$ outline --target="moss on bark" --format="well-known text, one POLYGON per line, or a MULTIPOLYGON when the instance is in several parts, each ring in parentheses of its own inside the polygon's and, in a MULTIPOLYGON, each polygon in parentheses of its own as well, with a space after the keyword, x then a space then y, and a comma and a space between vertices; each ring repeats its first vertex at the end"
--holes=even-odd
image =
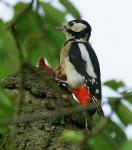
MULTIPOLYGON (((66 143, 62 141, 60 137, 62 133, 65 129, 70 129, 79 131, 83 131, 84 118, 81 113, 72 113, 67 115, 60 112, 60 115, 57 114, 48 116, 48 114, 56 112, 62 109, 67 110, 71 110, 73 105, 75 105, 75 102, 72 97, 70 93, 66 88, 54 81, 41 70, 35 67, 25 66, 23 77, 23 88, 24 86, 23 95, 23 101, 20 107, 19 118, 14 115, 14 120, 16 120, 15 124, 10 125, 10 128, 8 134, 1 143, 1 150, 8 150, 12 149, 23 150, 72 150, 77 149, 75 150, 82 149, 77 145, 73 145, 70 143, 66 143)), ((4 80, 3 84, 8 94, 12 96, 12 100, 16 101, 20 98, 21 94, 19 91, 20 85, 21 87, 20 73, 16 73, 15 75, 10 76, 4 80)))

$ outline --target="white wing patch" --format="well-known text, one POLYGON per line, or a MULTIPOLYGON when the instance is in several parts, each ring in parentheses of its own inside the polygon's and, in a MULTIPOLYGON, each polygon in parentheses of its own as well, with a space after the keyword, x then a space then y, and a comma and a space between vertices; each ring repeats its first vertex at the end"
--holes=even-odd
POLYGON ((86 68, 88 75, 89 75, 94 78, 98 78, 97 77, 95 73, 94 70, 90 57, 86 48, 84 44, 80 43, 78 43, 78 45, 80 49, 81 55, 84 61, 85 59, 86 63, 86 67, 88 68, 86 68))

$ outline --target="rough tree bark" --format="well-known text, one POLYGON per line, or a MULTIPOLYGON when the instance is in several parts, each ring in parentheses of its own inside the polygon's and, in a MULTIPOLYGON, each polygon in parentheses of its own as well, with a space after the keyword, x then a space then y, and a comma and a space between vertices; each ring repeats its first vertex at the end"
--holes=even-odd
MULTIPOLYGON (((3 139, 1 150, 17 149, 18 150, 73 150, 83 149, 77 145, 73 145, 70 143, 62 141, 60 137, 62 133, 65 129, 69 129, 77 131, 84 131, 84 122, 85 120, 81 112, 72 112, 72 108, 75 103, 70 93, 64 87, 59 85, 58 83, 54 81, 47 75, 41 70, 35 67, 28 67, 26 66, 23 73, 23 85, 24 89, 23 90, 23 99, 22 103, 19 103, 20 107, 19 116, 14 115, 14 120, 12 124, 8 133, 7 137, 3 139)), ((8 94, 12 96, 12 99, 16 104, 18 99, 20 99, 21 94, 20 88, 21 84, 20 79, 21 77, 20 72, 13 75, 4 80, 4 86, 8 94)))

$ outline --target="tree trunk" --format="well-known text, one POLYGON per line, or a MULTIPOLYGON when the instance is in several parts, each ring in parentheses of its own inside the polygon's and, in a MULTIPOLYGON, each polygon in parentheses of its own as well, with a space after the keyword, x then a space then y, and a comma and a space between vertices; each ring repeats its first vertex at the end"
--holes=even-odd
POLYGON ((14 116, 12 125, 10 127, 7 137, 3 139, 3 144, 1 149, 6 150, 12 149, 23 150, 72 150, 77 149, 75 150, 82 149, 78 145, 74 145, 68 142, 64 142, 61 138, 61 135, 65 129, 69 129, 73 130, 82 131, 84 130, 84 118, 81 112, 72 112, 73 106, 77 104, 72 97, 69 91, 63 86, 54 81, 46 74, 41 70, 35 67, 31 67, 25 66, 22 77, 20 72, 14 75, 10 76, 4 80, 4 86, 7 92, 12 98, 13 102, 18 103, 17 108, 20 108, 14 116), (21 77, 24 80, 21 83, 21 77), (22 98, 22 101, 19 100, 22 98), (21 87, 25 87, 22 89, 21 87))

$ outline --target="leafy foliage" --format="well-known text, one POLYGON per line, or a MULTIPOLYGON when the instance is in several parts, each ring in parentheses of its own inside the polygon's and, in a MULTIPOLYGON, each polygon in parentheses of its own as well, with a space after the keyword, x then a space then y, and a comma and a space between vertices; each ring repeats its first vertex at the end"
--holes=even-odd
POLYGON ((124 145, 122 146, 121 150, 131 150, 132 146, 132 140, 128 140, 130 141, 126 141, 124 145))
MULTIPOLYGON (((59 2, 65 9, 65 11, 59 9, 55 7, 49 2, 48 3, 43 1, 39 2, 39 7, 42 12, 40 13, 37 8, 33 8, 28 11, 22 15, 20 15, 23 10, 29 5, 21 2, 16 4, 14 8, 14 17, 8 23, 4 23, 1 19, 0 22, 0 79, 2 79, 8 75, 14 73, 20 69, 20 64, 21 60, 20 60, 18 47, 16 45, 15 40, 10 31, 9 27, 15 20, 16 22, 15 27, 17 36, 19 40, 22 51, 26 61, 32 65, 36 65, 39 57, 44 56, 52 67, 56 67, 59 63, 59 57, 60 51, 62 44, 65 40, 65 38, 63 34, 56 32, 54 28, 64 22, 67 14, 70 14, 73 18, 80 19, 81 17, 79 13, 72 3, 68 0, 59 0, 59 2)), ((84 148, 88 147, 93 150, 102 150, 105 146, 109 150, 115 150, 119 149, 124 150, 128 150, 132 149, 132 141, 128 141, 126 134, 119 123, 113 122, 110 116, 107 122, 104 126, 99 132, 84 143, 84 148)), ((109 87, 120 94, 122 98, 112 97, 108 98, 109 105, 123 124, 127 126, 132 123, 132 113, 131 109, 122 102, 123 101, 128 102, 130 107, 132 103, 132 92, 128 92, 126 85, 121 81, 112 80, 104 82, 104 85, 109 87), (123 88, 123 91, 120 92, 119 88, 123 88)), ((10 116, 13 112, 13 107, 10 99, 2 88, 0 88, 0 118, 5 118, 10 116)), ((69 141, 75 144, 79 144, 83 142, 86 138, 83 133, 71 131, 65 131, 62 136, 63 140, 69 141)), ((2 134, 6 131, 7 127, 0 126, 0 134, 2 134)), ((94 124, 95 128, 99 121, 98 116, 95 116, 95 120, 94 124)))
POLYGON ((128 108, 125 104, 120 101, 123 99, 118 98, 114 98, 110 97, 109 99, 109 103, 111 106, 113 110, 114 111, 115 111, 117 115, 122 122, 123 124, 127 126, 127 125, 132 123, 132 117, 131 119, 132 114, 132 110, 131 112, 130 108, 128 108))
MULTIPOLYGON (((4 89, 0 89, 0 119, 3 118, 8 118, 12 116, 13 108, 13 106, 10 100, 10 96, 9 98, 6 93, 4 93, 6 92, 2 90, 4 89)), ((6 131, 7 133, 7 127, 5 126, 0 126, 0 133, 3 133, 3 135, 6 131)))
POLYGON ((69 0, 63 1, 65 0, 59 0, 62 5, 67 9, 67 13, 68 11, 71 15, 77 19, 81 19, 81 17, 78 11, 77 10, 69 0))
POLYGON ((118 90, 120 88, 125 87, 125 85, 123 81, 109 80, 111 81, 107 81, 103 84, 113 89, 114 90, 118 90))
POLYGON ((13 38, 10 32, 11 31, 6 30, 6 29, 5 25, 1 25, 3 24, 1 21, 0 26, 1 26, 0 31, 0 65, 1 63, 0 72, 0 79, 18 70, 19 66, 18 51, 17 51, 15 43, 13 38), (11 63, 12 65, 14 67, 11 67, 11 63))

